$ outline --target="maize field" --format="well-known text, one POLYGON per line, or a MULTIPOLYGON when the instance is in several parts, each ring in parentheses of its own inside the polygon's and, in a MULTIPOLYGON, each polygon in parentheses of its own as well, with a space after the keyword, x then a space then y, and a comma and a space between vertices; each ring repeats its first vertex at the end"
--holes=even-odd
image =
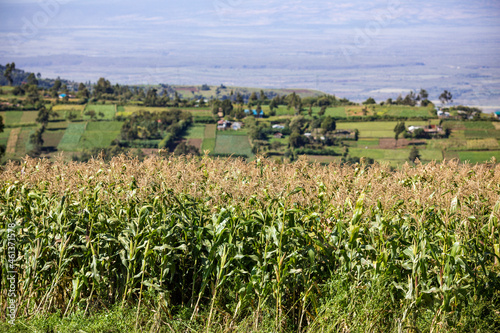
POLYGON ((30 159, 6 165, 0 172, 0 223, 2 235, 0 305, 0 331, 32 331, 69 332, 471 332, 500 332, 500 165, 493 163, 471 165, 452 161, 404 166, 396 171, 385 165, 322 166, 302 160, 289 164, 282 164, 261 158, 251 162, 235 159, 173 157, 165 159, 153 156, 142 162, 121 155, 108 162, 97 159, 84 163, 30 159), (127 323, 92 329, 92 322, 121 310, 128 311, 127 323), (15 302, 15 323, 9 321, 9 302, 15 302), (36 326, 44 318, 54 320, 54 325, 36 326), (79 327, 70 325, 73 317, 86 322, 79 327))

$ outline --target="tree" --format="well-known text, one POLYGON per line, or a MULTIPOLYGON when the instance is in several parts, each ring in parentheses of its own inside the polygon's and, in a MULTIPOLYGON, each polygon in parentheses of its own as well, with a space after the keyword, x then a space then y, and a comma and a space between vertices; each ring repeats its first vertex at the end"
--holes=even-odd
POLYGON ((367 100, 362 103, 364 105, 376 104, 376 101, 371 97, 370 96, 367 100))
POLYGON ((36 120, 36 122, 40 124, 44 127, 46 126, 49 121, 51 114, 50 110, 49 110, 44 106, 42 106, 39 110, 36 120))
POLYGON ((259 96, 261 101, 263 101, 267 100, 267 97, 263 90, 260 90, 260 96, 259 96))
POLYGON ((296 148, 300 147, 304 145, 304 140, 302 135, 297 131, 293 131, 289 138, 289 143, 291 148, 296 148))
POLYGON ((444 90, 444 91, 439 97, 439 99, 443 105, 453 101, 451 92, 444 90))
POLYGON ((412 163, 416 163, 415 162, 417 158, 420 159, 420 154, 416 146, 413 146, 412 150, 411 150, 409 155, 409 159, 412 163))
POLYGON ((326 105, 323 105, 318 113, 319 116, 323 116, 325 114, 327 107, 326 105))
POLYGON ((31 134, 30 139, 29 137, 29 142, 34 145, 34 151, 35 153, 39 153, 44 143, 43 136, 43 134, 45 130, 45 125, 42 125, 40 128, 35 131, 35 133, 31 134))
POLYGON ((309 106, 308 113, 309 116, 312 116, 313 110, 312 111, 312 106, 309 106))
POLYGON ((38 85, 38 81, 33 73, 30 73, 27 78, 27 83, 28 85, 32 85, 36 86, 38 85))
POLYGON ((14 85, 13 84, 12 73, 15 69, 15 64, 13 61, 11 64, 7 63, 6 66, 6 68, 4 74, 5 77, 8 81, 10 86, 14 85))
POLYGON ((399 137, 399 135, 405 131, 406 129, 405 123, 403 122, 398 122, 394 129, 395 135, 396 145, 397 147, 397 141, 399 137))
POLYGON ((321 124, 321 127, 323 131, 323 133, 328 133, 326 132, 334 131, 336 128, 336 123, 334 119, 332 117, 328 116, 327 115, 321 124))
POLYGON ((424 100, 428 99, 428 92, 424 89, 420 89, 420 91, 418 95, 418 96, 420 100, 424 100))
POLYGON ((243 97, 240 93, 239 91, 236 96, 236 103, 242 105, 244 102, 243 97))

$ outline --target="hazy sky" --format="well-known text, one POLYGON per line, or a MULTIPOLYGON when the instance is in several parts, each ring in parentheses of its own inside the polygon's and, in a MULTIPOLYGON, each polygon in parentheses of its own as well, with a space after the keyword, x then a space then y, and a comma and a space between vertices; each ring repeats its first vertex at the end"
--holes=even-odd
MULTIPOLYGON (((268 69, 268 75, 275 75, 277 69, 309 70, 363 68, 373 66, 406 66, 410 64, 424 64, 433 68, 493 67, 499 67, 500 11, 500 0, 446 0, 434 1, 370 0, 331 1, 321 0, 291 0, 287 1, 267 0, 190 0, 178 1, 156 0, 131 1, 127 0, 0 0, 0 64, 13 61, 22 66, 53 74, 68 67, 68 75, 74 79, 87 79, 97 71, 106 69, 118 80, 126 81, 135 78, 132 72, 145 68, 161 68, 172 66, 179 68, 245 68, 268 69)), ((220 71, 217 80, 224 76, 220 71)))

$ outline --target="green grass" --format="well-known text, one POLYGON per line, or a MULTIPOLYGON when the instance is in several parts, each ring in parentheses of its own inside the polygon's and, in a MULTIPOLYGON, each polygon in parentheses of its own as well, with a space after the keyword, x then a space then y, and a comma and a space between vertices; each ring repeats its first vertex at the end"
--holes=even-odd
POLYGON ((376 106, 376 112, 380 111, 384 114, 389 116, 404 117, 428 117, 435 116, 430 112, 431 108, 414 107, 404 106, 376 106))
POLYGON ((329 116, 337 118, 346 118, 347 116, 345 111, 345 107, 328 107, 325 112, 325 116, 329 116))
POLYGON ((91 117, 84 114, 87 112, 91 110, 94 110, 96 114, 97 119, 104 119, 109 120, 114 119, 115 116, 116 106, 107 104, 103 105, 97 104, 88 104, 85 108, 84 113, 83 111, 84 116, 82 117, 87 120, 91 117), (105 116, 102 118, 97 114, 101 113, 105 116))
POLYGON ((80 150, 81 147, 79 143, 81 138, 85 131, 86 123, 70 123, 67 128, 64 135, 61 140, 57 148, 58 150, 67 151, 75 151, 80 150))
POLYGON ((468 161, 471 163, 480 163, 489 161, 493 157, 494 157, 498 160, 496 161, 500 161, 500 151, 469 151, 465 152, 458 152, 459 157, 461 161, 468 161))
POLYGON ((31 124, 35 123, 38 116, 38 111, 24 111, 20 120, 21 123, 31 123, 31 124))
POLYGON ((4 124, 8 126, 14 126, 12 125, 22 124, 21 119, 23 115, 23 111, 6 111, 4 112, 0 112, 0 116, 2 116, 4 120, 4 124))
POLYGON ((218 134, 216 139, 216 143, 214 153, 217 154, 234 154, 245 155, 249 157, 252 156, 252 149, 250 145, 249 140, 247 136, 238 136, 218 134))
POLYGON ((374 146, 378 146, 379 144, 379 140, 378 138, 375 138, 371 139, 361 139, 357 141, 356 142, 359 147, 366 146, 370 147, 374 146))
POLYGON ((110 146, 113 140, 114 140, 120 135, 120 131, 88 131, 87 129, 81 137, 80 142, 80 148, 88 149, 97 148, 105 148, 110 146))
POLYGON ((202 143, 201 150, 202 154, 205 150, 212 152, 215 150, 216 140, 215 138, 205 138, 202 143))
POLYGON ((443 158, 441 150, 433 149, 419 149, 419 154, 420 152, 421 158, 419 158, 423 161, 442 161, 443 158))
POLYGON ((495 130, 495 128, 491 121, 466 121, 465 124, 466 129, 478 129, 491 130, 495 130))
POLYGON ((6 146, 8 141, 9 136, 12 129, 10 128, 4 128, 3 132, 0 132, 0 145, 2 145, 6 146))
POLYGON ((215 139, 216 137, 216 131, 217 125, 215 124, 207 124, 205 127, 204 138, 207 139, 215 139))
POLYGON ((185 135, 184 136, 185 138, 198 139, 202 139, 204 138, 205 130, 205 125, 201 124, 199 125, 190 126, 187 130, 185 135))
POLYGON ((118 121, 100 121, 96 122, 89 122, 86 128, 87 131, 121 131, 122 126, 124 122, 118 121))
POLYGON ((402 161, 408 158, 409 154, 409 149, 399 149, 395 150, 387 149, 376 149, 354 148, 349 148, 349 155, 357 157, 367 157, 372 158, 378 161, 390 160, 397 161, 402 161))
POLYGON ((500 138, 500 131, 498 130, 465 130, 465 138, 470 139, 493 138, 500 138))

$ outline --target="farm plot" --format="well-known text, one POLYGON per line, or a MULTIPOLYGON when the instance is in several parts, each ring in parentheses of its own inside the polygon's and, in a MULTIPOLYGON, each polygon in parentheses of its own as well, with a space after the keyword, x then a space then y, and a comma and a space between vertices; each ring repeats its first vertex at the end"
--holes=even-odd
POLYGON ((11 153, 9 154, 15 153, 15 151, 16 145, 21 128, 17 128, 13 129, 5 129, 4 132, 0 133, 0 145, 2 145, 6 147, 6 153, 11 153))
POLYGON ((22 114, 20 121, 21 123, 26 124, 32 124, 36 123, 36 120, 38 116, 38 111, 24 111, 22 114))
POLYGON ((493 138, 488 138, 486 139, 477 139, 467 140, 467 145, 466 143, 467 150, 487 150, 492 149, 494 150, 499 148, 499 144, 497 139, 493 138))
POLYGON ((101 122, 91 122, 87 125, 86 129, 81 138, 81 144, 82 148, 86 149, 101 148, 109 147, 113 141, 119 136, 123 122, 115 121, 105 121, 101 122))
POLYGON ((500 131, 496 130, 471 130, 467 129, 469 130, 465 130, 465 138, 470 139, 491 138, 500 138, 500 131))
POLYGON ((329 116, 337 118, 346 118, 347 116, 345 111, 345 107, 335 107, 331 108, 327 108, 325 112, 325 116, 329 116))
POLYGON ((390 107, 386 109, 386 111, 385 115, 391 116, 402 117, 429 117, 434 115, 429 111, 432 109, 428 108, 419 107, 399 106, 390 106, 390 107))
POLYGON ((80 140, 85 131, 87 123, 70 123, 67 128, 57 148, 58 150, 67 151, 75 151, 79 150, 80 146, 79 147, 80 140))
POLYGON ((201 124, 195 124, 195 125, 188 128, 184 137, 190 139, 202 139, 204 138, 205 130, 205 125, 201 124))
POLYGON ((359 129, 359 136, 362 138, 372 137, 373 138, 381 138, 386 137, 390 138, 395 136, 393 130, 397 123, 398 122, 338 122, 336 127, 339 129, 346 129, 350 130, 359 129))
POLYGON ((6 111, 4 112, 0 112, 0 116, 2 116, 4 121, 4 125, 11 126, 20 124, 23 113, 23 111, 6 111))
POLYGON ((91 119, 90 115, 86 115, 84 114, 90 111, 94 111, 95 113, 96 118, 101 119, 111 120, 114 119, 116 112, 116 105, 108 105, 110 104, 102 105, 92 105, 88 104, 85 108, 83 115, 83 119, 87 119, 85 120, 91 119))
POLYGON ((500 151, 468 151, 466 152, 458 152, 458 157, 459 155, 460 160, 464 162, 467 161, 471 163, 480 163, 490 161, 492 157, 495 157, 499 162, 500 158, 500 151))
POLYGON ((65 130, 48 130, 44 132, 42 137, 44 141, 44 147, 46 147, 56 149, 65 133, 65 130))
POLYGON ((217 135, 214 153, 219 154, 229 155, 230 154, 245 155, 248 157, 252 156, 252 147, 251 147, 247 136, 236 136, 226 135, 220 134, 222 135, 217 135))

